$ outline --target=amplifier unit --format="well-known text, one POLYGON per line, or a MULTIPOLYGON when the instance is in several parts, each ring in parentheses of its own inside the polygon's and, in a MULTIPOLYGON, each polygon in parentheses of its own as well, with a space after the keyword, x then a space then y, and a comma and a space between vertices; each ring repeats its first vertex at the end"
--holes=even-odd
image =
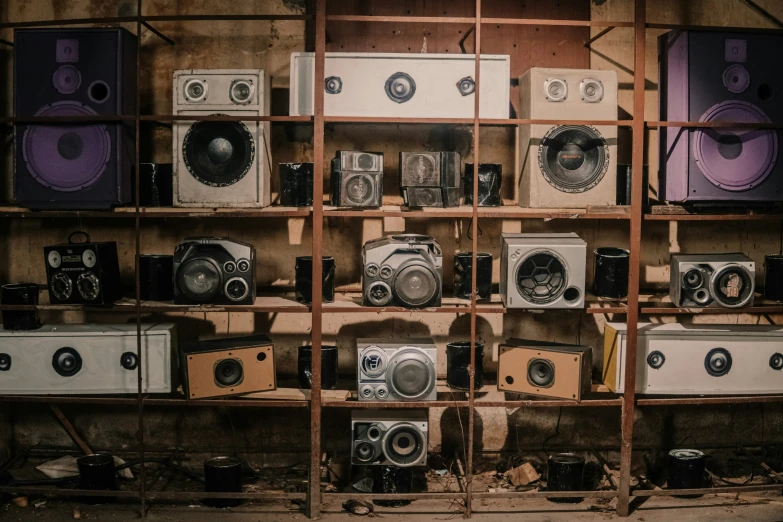
POLYGON ((403 467, 426 466, 428 450, 428 411, 418 410, 353 410, 352 415, 352 453, 351 464, 356 465, 381 465, 403 467))
POLYGON ((195 399, 244 394, 272 390, 276 388, 276 381, 273 343, 266 334, 223 338, 196 342, 183 345, 181 351, 182 363, 185 373, 185 385, 188 398, 195 399))
POLYGON ((91 242, 88 234, 80 231, 71 234, 67 244, 44 247, 49 295, 51 304, 80 304, 101 305, 110 304, 122 298, 117 249, 116 242, 91 242), (73 242, 73 238, 78 235, 83 235, 87 241, 79 243, 73 242))
POLYGON ((187 238, 184 242, 176 247, 174 257, 174 302, 180 304, 226 304, 230 305, 251 304, 255 302, 256 289, 255 268, 255 249, 252 245, 238 242, 225 238, 187 238))
POLYGON ((436 377, 437 348, 432 339, 380 340, 357 339, 358 353, 357 386, 360 401, 373 401, 377 400, 406 401, 437 400, 436 377))
POLYGON ((332 190, 331 201, 332 205, 340 207, 376 208, 382 206, 383 186, 383 153, 377 153, 353 151, 338 151, 331 164, 331 184, 332 190))
MULTIPOLYGON (((47 325, 37 330, 23 331, 0 330, 0 394, 31 395, 136 394, 138 389, 137 327, 135 323, 114 325, 79 325, 73 324, 47 325)), ((176 332, 174 324, 142 324, 142 393, 168 393, 172 391, 178 361, 174 352, 176 345, 176 332)))
POLYGON ((500 290, 502 301, 506 307, 527 309, 540 308, 584 308, 586 265, 586 243, 574 233, 503 233, 502 238, 500 290))
MULTIPOLYGON (((783 327, 762 325, 685 325, 676 323, 662 324, 639 323, 635 391, 646 394, 676 395, 777 394, 783 392, 783 327)), ((612 392, 623 393, 627 352, 626 347, 627 331, 625 323, 608 323, 605 330, 603 382, 612 392)))
MULTIPOLYGON (((328 52, 325 59, 325 81, 323 87, 325 92, 324 116, 363 116, 409 118, 473 118, 475 111, 475 55, 465 54, 378 53, 348 53, 328 52)), ((510 95, 510 57, 506 55, 482 55, 480 60, 481 90, 479 113, 482 118, 505 119, 509 117, 510 95)), ((291 116, 312 116, 314 112, 315 53, 291 53, 290 105, 289 110, 291 116)))
POLYGON ((580 400, 591 390, 592 356, 592 349, 588 347, 541 341, 514 339, 510 339, 499 346, 498 381, 498 389, 502 391, 524 393, 529 395, 580 400))
POLYGON ((684 307, 713 307, 736 308, 752 305, 755 288, 755 263, 746 255, 738 253, 728 254, 675 254, 671 255, 670 278, 670 297, 675 306, 684 307))
POLYGON ((459 206, 461 193, 461 161, 459 153, 453 152, 401 152, 399 160, 399 183, 401 195, 407 207, 448 207, 459 206))

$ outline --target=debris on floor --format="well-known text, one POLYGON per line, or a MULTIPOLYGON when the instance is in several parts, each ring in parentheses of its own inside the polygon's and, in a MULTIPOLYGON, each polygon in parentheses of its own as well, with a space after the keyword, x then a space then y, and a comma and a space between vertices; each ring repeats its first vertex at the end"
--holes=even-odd
POLYGON ((373 513, 374 509, 373 505, 371 503, 355 500, 350 500, 345 502, 342 506, 344 510, 350 513, 357 515, 364 516, 369 515, 373 513))
POLYGON ((541 476, 530 462, 526 462, 521 465, 504 472, 504 477, 508 479, 512 485, 516 487, 521 486, 525 486, 537 481, 540 480, 541 476))

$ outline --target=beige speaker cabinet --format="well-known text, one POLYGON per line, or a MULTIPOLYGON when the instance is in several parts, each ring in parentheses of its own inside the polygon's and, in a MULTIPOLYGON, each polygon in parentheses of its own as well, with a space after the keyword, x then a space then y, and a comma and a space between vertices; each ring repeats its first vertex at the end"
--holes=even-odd
POLYGON ((274 353, 272 341, 267 335, 255 335, 211 340, 192 343, 183 346, 181 352, 185 374, 185 389, 189 399, 197 399, 237 395, 272 390, 276 388, 274 353))
POLYGON ((515 339, 509 339, 499 347, 498 382, 498 391, 522 393, 530 395, 574 400, 579 401, 591 390, 592 349, 588 347, 542 341, 515 339))
POLYGON ((616 204, 617 168, 617 127, 613 125, 600 125, 601 121, 617 121, 617 76, 616 71, 569 69, 533 68, 520 77, 520 106, 519 115, 520 119, 581 120, 596 122, 590 125, 521 125, 519 129, 519 153, 518 164, 522 168, 519 180, 519 205, 526 208, 584 208, 588 206, 607 206, 616 204))

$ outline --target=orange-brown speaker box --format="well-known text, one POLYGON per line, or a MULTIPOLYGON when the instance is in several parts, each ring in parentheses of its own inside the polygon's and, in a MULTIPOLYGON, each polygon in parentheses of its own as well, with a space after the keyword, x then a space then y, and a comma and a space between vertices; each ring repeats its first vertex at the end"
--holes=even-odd
POLYGON ((255 392, 272 390, 276 388, 274 353, 272 341, 268 336, 261 334, 249 336, 222 338, 183 345, 181 350, 183 361, 185 387, 188 398, 195 399, 247 394, 255 392))
POLYGON ((579 401, 591 390, 592 349, 588 347, 549 342, 517 339, 509 339, 499 347, 498 390, 556 398, 570 399, 579 401))

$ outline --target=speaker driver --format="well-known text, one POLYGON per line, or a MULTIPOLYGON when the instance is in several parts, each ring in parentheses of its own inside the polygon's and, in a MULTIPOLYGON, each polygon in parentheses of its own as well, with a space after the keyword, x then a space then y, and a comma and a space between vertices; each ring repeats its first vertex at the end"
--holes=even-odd
POLYGON ((534 359, 529 362, 527 376, 530 384, 538 388, 549 388, 554 384, 555 376, 555 368, 552 362, 546 359, 534 359))
POLYGON ((414 96, 416 89, 416 83, 410 75, 402 72, 397 72, 389 77, 385 84, 385 90, 388 98, 397 103, 404 103, 408 101, 414 96))
POLYGON ((689 289, 696 289, 702 287, 704 283, 704 275, 700 270, 696 269, 690 269, 684 274, 683 279, 685 286, 689 289))
POLYGON ((411 466, 420 461, 426 451, 423 437, 420 431, 410 424, 402 423, 394 426, 385 434, 383 441, 384 453, 392 465, 403 467, 411 466))
POLYGON ((227 281, 224 288, 225 294, 231 301, 240 301, 249 295, 250 289, 247 283, 243 278, 236 277, 227 281))
POLYGON ((567 282, 567 275, 564 262, 551 252, 538 252, 528 256, 519 266, 516 273, 517 287, 521 296, 529 302, 536 304, 547 304, 557 299, 564 293, 567 282))
POLYGON ((100 280, 93 272, 83 272, 77 279, 77 288, 82 298, 88 301, 93 301, 99 298, 101 289, 100 280))
POLYGON ((438 174, 438 166, 434 157, 426 154, 418 154, 406 157, 404 168, 402 170, 402 186, 440 186, 438 174))
MULTIPOLYGON (((743 191, 748 190, 764 182, 773 170, 778 153, 778 144, 777 131, 752 129, 703 129, 694 131, 693 152, 696 163, 706 178, 719 188, 729 191, 743 191)), ((699 121, 706 122, 729 122, 770 123, 770 119, 759 107, 747 102, 732 100, 716 104, 706 111, 699 121)))
POLYGON ((391 288, 387 283, 380 281, 375 281, 366 289, 366 296, 369 302, 374 306, 386 306, 392 299, 392 293, 391 288))
POLYGON ((550 78, 545 81, 544 88, 546 99, 551 102, 561 102, 567 100, 568 90, 568 85, 565 79, 554 78, 550 78))
POLYGON ((553 126, 544 136, 539 147, 539 166, 547 182, 560 191, 570 193, 580 193, 591 189, 601 181, 608 170, 609 162, 609 148, 607 142, 595 127, 574 125, 553 126))
MULTIPOLYGON (((88 125, 29 125, 24 133, 22 146, 23 158, 31 175, 42 185, 58 192, 71 192, 83 190, 95 184, 102 176, 110 159, 111 147, 111 138, 105 125, 97 124, 88 125)), ((61 101, 41 108, 35 115, 43 117, 97 116, 96 112, 88 107, 72 101, 61 101)))
POLYGON ((356 174, 349 177, 345 183, 345 193, 348 200, 352 203, 358 205, 364 204, 373 197, 373 184, 371 178, 364 174, 356 174))
POLYGON ((376 455, 375 449, 373 445, 367 442, 362 442, 356 446, 355 451, 355 457, 358 461, 368 463, 366 462, 371 462, 375 459, 376 455))
POLYGON ((470 77, 465 77, 460 80, 457 85, 459 91, 462 96, 467 96, 475 92, 475 81, 470 77))
POLYGON ((773 369, 778 371, 783 370, 783 354, 779 353, 774 353, 770 358, 769 362, 769 366, 773 369))
POLYGON ((660 369, 663 365, 665 361, 665 357, 663 353, 659 351, 654 351, 649 354, 647 358, 647 362, 650 367, 654 369, 660 369))
POLYGON ((70 299, 73 291, 73 283, 70 277, 65 272, 57 272, 52 278, 50 287, 53 294, 58 300, 63 301, 70 299))
POLYGON ((212 259, 206 258, 195 258, 185 263, 178 272, 178 279, 179 287, 188 298, 197 301, 207 301, 216 295, 221 289, 221 272, 219 267, 212 259))
POLYGON ((138 357, 136 353, 130 352, 126 352, 121 355, 120 363, 122 367, 127 370, 135 370, 138 366, 138 357))
POLYGON ((187 169, 197 180, 206 185, 217 187, 223 187, 233 185, 245 177, 252 165, 255 153, 255 146, 253 138, 246 126, 241 122, 206 122, 202 121, 194 124, 190 127, 183 140, 183 156, 187 169))
POLYGON ((74 348, 68 347, 64 347, 57 350, 53 355, 52 364, 55 371, 60 375, 66 377, 70 377, 75 375, 82 369, 82 359, 79 354, 74 348))
POLYGON ((705 368, 708 374, 712 376, 719 377, 725 375, 730 371, 732 364, 732 358, 730 353, 725 348, 715 348, 710 350, 705 358, 705 368))
POLYGON ((437 295, 438 289, 438 281, 435 275, 430 269, 425 266, 413 264, 403 267, 398 271, 393 284, 395 293, 398 299, 408 306, 422 306, 427 304, 437 295))
POLYGON ((219 360, 215 366, 214 373, 215 382, 222 387, 228 387, 240 384, 243 380, 244 374, 242 364, 237 358, 219 360))
POLYGON ((12 361, 12 359, 10 355, 5 353, 0 353, 0 371, 9 371, 11 367, 12 361))
POLYGON ((367 377, 374 378, 380 377, 385 372, 387 367, 386 360, 386 356, 384 352, 378 348, 369 348, 363 352, 361 363, 362 370, 366 375, 367 377))
POLYGON ((325 79, 325 92, 329 94, 338 94, 342 91, 343 83, 340 77, 334 76, 330 76, 325 79))
POLYGON ((248 80, 234 80, 231 85, 230 90, 230 98, 234 103, 242 105, 249 104, 252 100, 254 92, 254 87, 252 82, 248 80))
POLYGON ((726 68, 723 74, 723 82, 725 87, 731 92, 737 94, 744 92, 750 86, 750 74, 746 68, 739 64, 733 64, 726 68))
POLYGON ((67 95, 72 94, 78 90, 81 84, 81 76, 78 70, 74 67, 70 65, 65 65, 58 68, 53 75, 52 81, 55 88, 59 93, 67 95))
POLYGON ((409 400, 416 399, 428 394, 435 383, 434 369, 426 355, 418 351, 410 350, 402 350, 395 355, 390 364, 389 383, 397 394, 409 400))
POLYGON ((580 90, 582 101, 589 103, 597 103, 603 100, 604 94, 604 88, 602 82, 596 79, 590 78, 586 78, 580 84, 580 90))
POLYGON ((712 292, 713 298, 723 306, 733 308, 741 307, 747 304, 753 296, 755 284, 750 274, 742 266, 736 265, 726 265, 714 273, 711 280, 712 292))

